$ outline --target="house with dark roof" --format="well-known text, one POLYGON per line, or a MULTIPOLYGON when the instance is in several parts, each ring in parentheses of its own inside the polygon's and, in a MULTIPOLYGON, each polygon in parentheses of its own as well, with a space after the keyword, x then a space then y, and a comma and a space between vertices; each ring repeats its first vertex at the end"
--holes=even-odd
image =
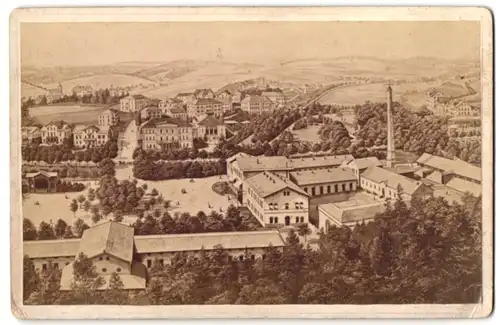
POLYGON ((26 173, 23 177, 23 185, 25 189, 29 192, 56 192, 57 188, 57 184, 59 180, 57 172, 38 171, 40 172, 26 173))
POLYGON ((145 107, 140 111, 141 119, 142 121, 150 119, 161 118, 162 116, 162 110, 156 106, 150 105, 145 107))
POLYGON ((265 171, 246 179, 243 183, 243 193, 242 195, 243 203, 262 225, 266 227, 276 227, 291 226, 304 223, 309 223, 309 200, 310 196, 298 186, 286 177, 279 176, 270 172, 265 171))
POLYGON ((343 167, 351 168, 358 179, 359 182, 360 175, 367 169, 372 166, 381 167, 383 166, 382 162, 376 157, 370 157, 360 158, 354 159, 352 156, 350 160, 345 160, 342 164, 343 167))

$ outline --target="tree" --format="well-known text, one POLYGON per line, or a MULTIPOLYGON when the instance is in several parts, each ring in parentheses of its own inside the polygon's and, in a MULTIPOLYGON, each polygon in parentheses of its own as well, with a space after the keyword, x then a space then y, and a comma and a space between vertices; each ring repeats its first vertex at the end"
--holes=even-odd
POLYGON ((83 195, 79 195, 77 199, 80 204, 80 207, 84 207, 82 205, 84 201, 85 203, 86 197, 83 195))
POLYGON ((40 279, 35 269, 35 267, 29 256, 25 255, 23 259, 23 300, 27 300, 31 294, 33 292, 37 290, 40 279))
POLYGON ((83 234, 84 231, 90 227, 80 218, 78 218, 75 222, 73 227, 74 231, 74 235, 78 238, 80 238, 83 234))
POLYGON ((41 240, 45 240, 54 239, 56 238, 54 232, 52 225, 43 221, 42 221, 39 226, 38 235, 38 239, 41 240))
POLYGON ((115 176, 116 173, 115 168, 115 164, 113 160, 109 158, 105 158, 100 161, 98 166, 99 168, 99 172, 100 176, 108 175, 113 176, 115 176))
POLYGON ((63 236, 63 238, 67 239, 68 238, 74 238, 74 235, 72 231, 72 227, 68 225, 65 230, 65 232, 63 236))
POLYGON ((154 196, 158 196, 159 194, 158 190, 155 188, 154 187, 151 191, 151 195, 154 196))
POLYGON ((58 219, 54 228, 55 236, 59 238, 62 238, 64 235, 66 231, 67 226, 68 226, 67 224, 64 220, 60 219, 58 219))
POLYGON ((307 223, 302 223, 297 226, 297 232, 299 236, 303 236, 304 238, 304 240, 307 244, 307 235, 311 234, 311 230, 308 225, 307 223))
POLYGON ((38 235, 37 233, 37 229, 36 228, 30 219, 24 218, 23 219, 23 240, 26 241, 32 240, 36 240, 38 235))
POLYGON ((119 275, 115 272, 113 272, 110 277, 109 282, 109 288, 104 296, 104 303, 107 304, 120 305, 124 305, 128 304, 128 294, 124 289, 124 285, 119 275))
POLYGON ((90 258, 88 258, 84 253, 80 253, 73 263, 73 278, 71 284, 71 298, 72 302, 88 305, 89 304, 98 304, 100 303, 98 298, 97 291, 105 282, 103 278, 97 274, 95 266, 90 258))
POLYGON ((84 211, 88 212, 89 211, 91 207, 91 203, 87 200, 86 200, 83 205, 84 211))
POLYGON ((76 200, 74 198, 70 204, 70 210, 74 213, 74 217, 76 217, 76 212, 78 209, 78 204, 76 200))

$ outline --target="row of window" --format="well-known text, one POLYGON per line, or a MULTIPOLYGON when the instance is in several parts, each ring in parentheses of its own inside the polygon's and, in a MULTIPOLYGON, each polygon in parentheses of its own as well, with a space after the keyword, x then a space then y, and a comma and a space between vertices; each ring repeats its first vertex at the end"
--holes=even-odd
MULTIPOLYGON (((270 218, 269 216, 269 223, 272 224, 277 224, 279 223, 279 219, 280 218, 271 216, 270 218)), ((303 216, 296 216, 295 219, 295 223, 304 223, 305 219, 303 216)), ((290 225, 291 221, 291 217, 289 216, 285 216, 284 222, 286 226, 290 225)))
MULTIPOLYGON (((278 210, 279 208, 277 203, 269 203, 269 210, 278 210)), ((295 208, 296 209, 303 209, 304 207, 304 203, 302 202, 294 202, 295 208)), ((289 203, 285 203, 284 205, 284 209, 288 210, 290 208, 290 204, 289 203)))
MULTIPOLYGON (((341 189, 341 192, 351 191, 355 190, 355 186, 352 182, 347 184, 341 184, 340 188, 339 185, 340 184, 336 184, 332 187, 331 185, 323 186, 317 186, 319 187, 312 186, 310 189, 310 193, 312 196, 319 195, 335 193, 340 192, 339 189, 341 189), (315 190, 318 189, 318 192, 315 190)), ((304 187, 304 191, 309 194, 309 189, 308 187, 304 187)))

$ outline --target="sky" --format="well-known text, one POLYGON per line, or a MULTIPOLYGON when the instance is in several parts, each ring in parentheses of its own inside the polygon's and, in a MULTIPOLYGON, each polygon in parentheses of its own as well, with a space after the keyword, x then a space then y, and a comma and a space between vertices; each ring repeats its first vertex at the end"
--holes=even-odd
POLYGON ((22 23, 21 28, 21 65, 26 66, 75 66, 96 65, 135 61, 150 62, 166 62, 179 59, 210 60, 221 59, 225 61, 257 63, 276 62, 310 58, 330 58, 346 56, 368 56, 393 59, 408 58, 419 56, 455 59, 479 60, 480 36, 480 26, 478 22, 366 22, 158 22, 122 23, 22 23))

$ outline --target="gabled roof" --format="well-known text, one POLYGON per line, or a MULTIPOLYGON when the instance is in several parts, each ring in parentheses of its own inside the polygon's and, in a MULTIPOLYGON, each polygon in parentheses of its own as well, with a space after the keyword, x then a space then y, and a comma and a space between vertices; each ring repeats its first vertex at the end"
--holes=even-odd
POLYGON ((262 91, 262 96, 269 97, 269 96, 274 97, 284 97, 283 93, 278 91, 264 91, 263 93, 262 91))
POLYGON ((209 114, 199 122, 198 121, 198 125, 205 126, 215 126, 224 125, 224 122, 216 118, 212 115, 209 114))
POLYGON ((202 249, 209 250, 213 250, 219 245, 226 249, 264 248, 270 245, 277 247, 283 247, 285 243, 278 230, 264 230, 262 231, 200 233, 190 234, 155 235, 139 236, 134 237, 136 250, 139 254, 161 252, 181 252, 198 251, 202 249))
POLYGON ((291 158, 290 161, 291 166, 295 169, 310 168, 319 168, 321 167, 326 168, 330 168, 338 166, 342 164, 342 162, 352 160, 353 156, 349 154, 347 155, 339 155, 317 156, 301 157, 291 158))
POLYGON ((244 157, 239 157, 235 159, 239 167, 243 172, 250 171, 273 171, 288 170, 292 170, 287 158, 283 156, 275 156, 265 157, 267 156, 260 157, 250 156, 248 155, 244 157))
POLYGON ((39 258, 62 257, 76 257, 80 244, 80 238, 76 239, 68 239, 48 240, 23 241, 23 255, 27 255, 31 258, 39 258))
POLYGON ((260 197, 264 198, 269 196, 277 192, 287 188, 303 195, 310 196, 295 184, 290 181, 277 176, 270 172, 266 171, 253 176, 245 180, 245 181, 260 197))
POLYGON ((130 97, 137 100, 142 99, 146 99, 148 98, 141 94, 134 94, 136 95, 132 95, 128 96, 130 97))
POLYGON ((293 172, 291 174, 295 179, 299 186, 314 184, 319 184, 335 182, 352 181, 358 180, 356 176, 352 170, 348 168, 333 168, 329 169, 324 169, 293 172))
POLYGON ((374 167, 369 168, 361 174, 361 178, 362 177, 377 183, 386 183, 387 186, 394 189, 397 189, 398 184, 401 185, 403 192, 407 194, 412 195, 422 184, 422 183, 411 179, 406 177, 379 167, 374 167))
POLYGON ((133 242, 134 230, 133 228, 117 222, 109 221, 85 230, 81 239, 80 246, 78 254, 83 253, 90 258, 106 253, 129 263, 132 261, 133 253, 133 242))
POLYGON ((144 123, 141 127, 141 129, 144 128, 152 128, 157 127, 162 125, 171 124, 178 126, 190 126, 190 125, 187 121, 171 117, 162 117, 164 118, 160 118, 152 119, 144 123))
POLYGON ((224 90, 219 90, 216 94, 216 96, 220 96, 221 94, 225 93, 231 96, 232 96, 232 92, 231 91, 227 89, 222 89, 224 90))
POLYGON ((153 105, 149 105, 149 106, 143 108, 142 111, 161 111, 161 109, 153 105))
POLYGON ((44 127, 49 127, 47 126, 55 125, 58 129, 69 128, 69 124, 68 124, 62 120, 57 120, 59 121, 52 121, 45 125, 44 127))
POLYGON ((452 172, 457 175, 473 179, 480 182, 482 178, 481 173, 481 168, 475 166, 459 159, 455 159, 453 160, 442 157, 437 156, 425 153, 418 158, 417 162, 426 166, 444 171, 452 172))
POLYGON ((56 172, 39 171, 39 172, 30 173, 26 173, 25 176, 25 178, 32 178, 37 176, 40 175, 47 177, 47 178, 56 177, 58 176, 58 173, 56 172))
POLYGON ((367 158, 363 158, 353 159, 350 163, 349 161, 349 165, 353 165, 359 169, 363 169, 375 166, 379 167, 383 165, 377 157, 365 157, 367 158))
POLYGON ((364 220, 372 220, 378 214, 384 212, 385 208, 384 203, 374 203, 365 205, 361 205, 343 206, 342 203, 332 203, 322 204, 318 206, 319 210, 332 221, 338 225, 342 225, 347 223, 351 224, 352 223, 361 222, 364 220))
POLYGON ((20 128, 22 132, 31 133, 35 132, 39 130, 39 128, 35 126, 25 126, 20 128))
POLYGON ((179 93, 175 96, 178 97, 183 97, 192 96, 195 94, 192 92, 183 92, 179 93))

